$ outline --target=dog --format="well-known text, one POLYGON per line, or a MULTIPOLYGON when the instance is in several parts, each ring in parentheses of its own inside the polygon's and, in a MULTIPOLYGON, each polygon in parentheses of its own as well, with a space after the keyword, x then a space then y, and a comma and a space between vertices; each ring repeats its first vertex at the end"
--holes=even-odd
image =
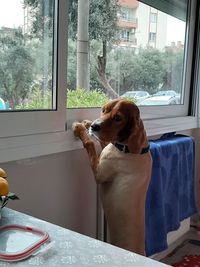
POLYGON ((130 251, 143 255, 145 255, 145 205, 146 195, 151 175, 152 161, 147 138, 143 123, 140 117, 140 113, 137 105, 130 101, 122 99, 115 99, 110 101, 102 107, 101 114, 99 118, 92 122, 86 120, 80 123, 76 121, 73 125, 74 135, 80 138, 88 153, 92 169, 97 183, 100 184, 100 192, 103 208, 108 225, 110 236, 111 244, 130 251), (95 143, 91 137, 92 134, 98 139, 102 146, 102 150, 99 156, 96 151, 95 143))

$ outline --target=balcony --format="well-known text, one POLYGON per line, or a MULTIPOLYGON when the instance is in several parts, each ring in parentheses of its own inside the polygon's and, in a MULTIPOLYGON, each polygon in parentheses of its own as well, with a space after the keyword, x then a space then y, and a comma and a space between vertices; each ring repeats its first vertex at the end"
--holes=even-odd
POLYGON ((118 4, 123 7, 133 8, 137 8, 139 6, 139 2, 135 0, 118 0, 118 4))
POLYGON ((123 18, 119 18, 118 25, 119 28, 127 28, 125 29, 137 28, 138 26, 138 22, 137 18, 129 19, 128 20, 123 18))
POLYGON ((128 38, 130 39, 126 38, 121 38, 119 42, 119 46, 123 47, 127 47, 134 48, 137 46, 137 38, 133 37, 135 38, 128 38))

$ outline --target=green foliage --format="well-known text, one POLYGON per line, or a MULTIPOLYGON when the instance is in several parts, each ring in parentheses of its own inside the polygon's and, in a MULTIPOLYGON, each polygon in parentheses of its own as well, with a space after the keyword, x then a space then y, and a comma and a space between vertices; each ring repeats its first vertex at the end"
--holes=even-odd
MULTIPOLYGON (((93 107, 100 107, 104 104, 109 100, 105 94, 99 90, 95 90, 89 91, 82 89, 78 89, 74 90, 67 90, 67 102, 66 107, 69 108, 93 107)), ((30 95, 30 97, 15 108, 20 109, 31 110, 44 109, 51 109, 52 107, 52 92, 49 90, 44 96, 43 94, 39 87, 36 87, 30 95)))
POLYGON ((54 0, 43 1, 39 0, 24 0, 24 5, 25 7, 29 7, 29 11, 30 13, 32 26, 31 29, 31 33, 32 37, 36 37, 40 39, 41 40, 43 39, 45 34, 48 32, 48 36, 52 37, 53 35, 53 22, 52 18, 54 14, 54 0))
POLYGON ((158 91, 159 86, 163 83, 163 79, 165 71, 164 66, 164 58, 162 52, 156 49, 141 49, 135 61, 135 67, 137 72, 135 76, 136 76, 135 83, 134 81, 133 87, 135 90, 140 89, 144 89, 148 91, 150 93, 154 93, 158 91), (136 67, 139 66, 139 68, 136 67))
MULTIPOLYGON (((110 83, 117 92, 119 87, 119 93, 120 95, 126 91, 133 90, 146 90, 152 94, 158 91, 159 88, 163 85, 165 76, 170 64, 174 59, 177 55, 173 55, 169 60, 166 55, 158 50, 154 49, 140 49, 138 54, 135 53, 134 49, 126 49, 117 47, 119 48, 114 48, 108 53, 107 58, 107 62, 106 75, 110 83)), ((92 88, 99 88, 103 89, 99 83, 98 75, 96 69, 96 55, 100 53, 101 47, 100 42, 93 40, 90 44, 90 84, 92 88)), ((68 76, 68 83, 70 89, 75 87, 70 85, 76 85, 76 64, 75 60, 76 48, 76 44, 70 39, 69 52, 69 62, 68 67, 69 71, 68 76)), ((174 64, 174 70, 176 68, 174 64)))
POLYGON ((182 84, 180 81, 182 80, 184 61, 184 51, 183 49, 175 53, 172 51, 166 51, 164 55, 165 59, 165 73, 163 86, 163 90, 174 90, 178 93, 180 93, 181 92, 182 84))
POLYGON ((1 95, 5 101, 9 100, 14 107, 19 104, 21 100, 25 99, 29 91, 30 86, 33 81, 33 72, 32 68, 34 61, 30 54, 29 49, 23 44, 24 40, 20 30, 17 32, 13 32, 13 35, 10 36, 5 33, 4 37, 0 39, 0 48, 1 46, 0 53, 0 91, 1 95))
POLYGON ((47 90, 45 93, 42 91, 40 86, 36 85, 32 90, 30 94, 26 100, 22 101, 22 103, 17 106, 16 109, 33 110, 52 109, 52 92, 51 90, 47 90))
POLYGON ((70 88, 76 88, 76 74, 77 64, 76 47, 77 49, 75 41, 74 41, 71 39, 70 39, 68 41, 68 61, 67 78, 67 87, 70 88))
POLYGON ((163 82, 163 78, 165 73, 165 59, 162 52, 158 50, 154 49, 140 49, 136 55, 134 50, 126 49, 128 50, 120 49, 115 49, 112 56, 112 60, 108 62, 108 69, 110 68, 112 72, 114 79, 118 79, 120 84, 120 88, 123 88, 120 93, 120 94, 126 91, 133 90, 143 90, 147 91, 152 94, 155 93, 163 82), (111 69, 115 66, 113 70, 111 69), (116 62, 114 65, 114 61, 116 62))
POLYGON ((67 93, 67 108, 72 108, 91 107, 100 107, 103 105, 109 100, 106 95, 102 92, 98 90, 93 90, 89 91, 82 89, 77 89, 75 90, 68 90, 67 93))
POLYGON ((118 0, 98 0, 94 1, 90 1, 89 16, 89 30, 90 40, 99 40, 115 43, 113 42, 117 42, 119 38, 118 39, 119 30, 117 26, 118 19, 117 15, 120 9, 119 10, 118 0))
MULTIPOLYGON (((89 40, 95 40, 102 41, 113 42, 118 40, 118 30, 117 23, 118 19, 117 15, 119 10, 118 0, 92 0, 89 4, 89 40)), ((69 0, 69 35, 71 39, 76 39, 78 14, 77 15, 78 7, 78 0, 69 0)))

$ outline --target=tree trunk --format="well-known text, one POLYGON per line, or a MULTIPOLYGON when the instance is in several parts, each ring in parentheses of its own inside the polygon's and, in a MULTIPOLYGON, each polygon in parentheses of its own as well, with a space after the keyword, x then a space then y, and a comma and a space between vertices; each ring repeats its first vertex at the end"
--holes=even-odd
POLYGON ((97 71, 99 76, 100 82, 107 92, 109 96, 109 97, 113 98, 117 98, 118 96, 118 95, 111 86, 108 81, 106 77, 106 72, 105 74, 106 69, 107 51, 107 47, 106 41, 103 41, 103 54, 102 56, 98 56, 98 62, 97 71))
POLYGON ((89 20, 89 0, 78 0, 78 19, 77 40, 77 88, 83 88, 89 90, 89 38, 88 30, 89 20))

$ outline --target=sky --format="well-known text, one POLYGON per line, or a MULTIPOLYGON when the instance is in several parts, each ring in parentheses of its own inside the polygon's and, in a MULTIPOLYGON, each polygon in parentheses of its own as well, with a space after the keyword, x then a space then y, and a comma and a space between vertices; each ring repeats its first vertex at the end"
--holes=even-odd
POLYGON ((174 42, 181 41, 184 45, 185 29, 185 22, 182 21, 175 18, 171 16, 167 16, 167 45, 170 45, 172 41, 176 41, 174 42))
POLYGON ((23 1, 19 0, 0 0, 0 27, 4 26, 7 27, 17 27, 21 25, 23 25, 23 14, 22 3, 20 8, 19 2, 20 3, 23 1))

